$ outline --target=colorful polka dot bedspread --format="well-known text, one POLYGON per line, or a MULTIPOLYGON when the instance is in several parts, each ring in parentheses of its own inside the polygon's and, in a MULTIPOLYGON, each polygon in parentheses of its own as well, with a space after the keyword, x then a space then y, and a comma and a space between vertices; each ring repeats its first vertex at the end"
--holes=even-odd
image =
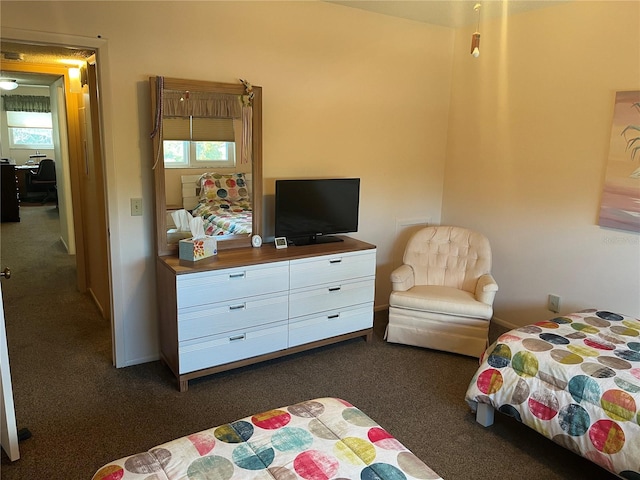
POLYGON ((199 216, 203 218, 203 223, 205 234, 210 236, 227 235, 250 234, 252 230, 252 211, 250 203, 221 201, 201 203, 193 210, 193 216, 199 216))
POLYGON ((343 400, 332 398, 320 398, 254 415, 169 442, 141 453, 112 462, 98 470, 92 480, 196 480, 265 479, 288 480, 303 479, 307 480, 350 479, 371 480, 442 479, 390 434, 357 408, 343 400))
POLYGON ((587 310, 511 330, 503 335, 485 351, 480 360, 481 364, 471 381, 466 394, 466 401, 475 412, 479 403, 488 404, 532 428, 558 444, 594 462, 625 479, 640 479, 640 320, 608 311, 587 310))

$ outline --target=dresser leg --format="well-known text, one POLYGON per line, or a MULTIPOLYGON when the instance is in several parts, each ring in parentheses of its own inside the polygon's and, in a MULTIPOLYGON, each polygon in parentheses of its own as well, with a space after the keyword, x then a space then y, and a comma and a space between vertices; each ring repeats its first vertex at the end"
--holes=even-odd
POLYGON ((188 389, 188 380, 184 380, 181 378, 179 378, 179 391, 182 392, 186 392, 188 389))
POLYGON ((373 329, 370 329, 368 333, 364 336, 365 341, 367 342, 371 342, 373 338, 373 329))

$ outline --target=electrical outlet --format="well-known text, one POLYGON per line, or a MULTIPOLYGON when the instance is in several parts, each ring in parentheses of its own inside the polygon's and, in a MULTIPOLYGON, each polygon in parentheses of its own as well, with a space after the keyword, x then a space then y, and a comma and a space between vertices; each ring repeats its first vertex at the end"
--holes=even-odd
POLYGON ((140 198, 132 198, 130 199, 131 205, 131 216, 141 216, 142 214, 142 199, 140 198))
POLYGON ((550 294, 548 296, 548 310, 557 313, 560 311, 560 298, 558 295, 550 294))

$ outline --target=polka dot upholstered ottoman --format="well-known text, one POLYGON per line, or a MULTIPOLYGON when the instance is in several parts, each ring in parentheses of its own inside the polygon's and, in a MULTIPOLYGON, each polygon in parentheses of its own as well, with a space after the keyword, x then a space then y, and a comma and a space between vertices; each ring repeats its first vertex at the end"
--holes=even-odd
POLYGON ((368 480, 441 479, 431 469, 385 430, 361 411, 344 400, 332 398, 321 398, 249 416, 243 419, 180 438, 138 454, 109 463, 94 474, 93 480, 162 480, 187 479, 192 480, 269 479, 288 480, 353 479, 368 480))

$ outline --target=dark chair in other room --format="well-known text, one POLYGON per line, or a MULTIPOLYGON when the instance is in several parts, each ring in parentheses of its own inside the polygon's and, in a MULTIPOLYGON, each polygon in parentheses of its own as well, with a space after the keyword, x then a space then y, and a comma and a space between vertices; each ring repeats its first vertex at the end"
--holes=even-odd
POLYGON ((43 204, 52 199, 57 200, 57 194, 56 179, 55 164, 54 160, 46 158, 40 161, 37 171, 30 170, 28 177, 27 192, 30 193, 43 193, 44 195, 41 201, 43 204))

